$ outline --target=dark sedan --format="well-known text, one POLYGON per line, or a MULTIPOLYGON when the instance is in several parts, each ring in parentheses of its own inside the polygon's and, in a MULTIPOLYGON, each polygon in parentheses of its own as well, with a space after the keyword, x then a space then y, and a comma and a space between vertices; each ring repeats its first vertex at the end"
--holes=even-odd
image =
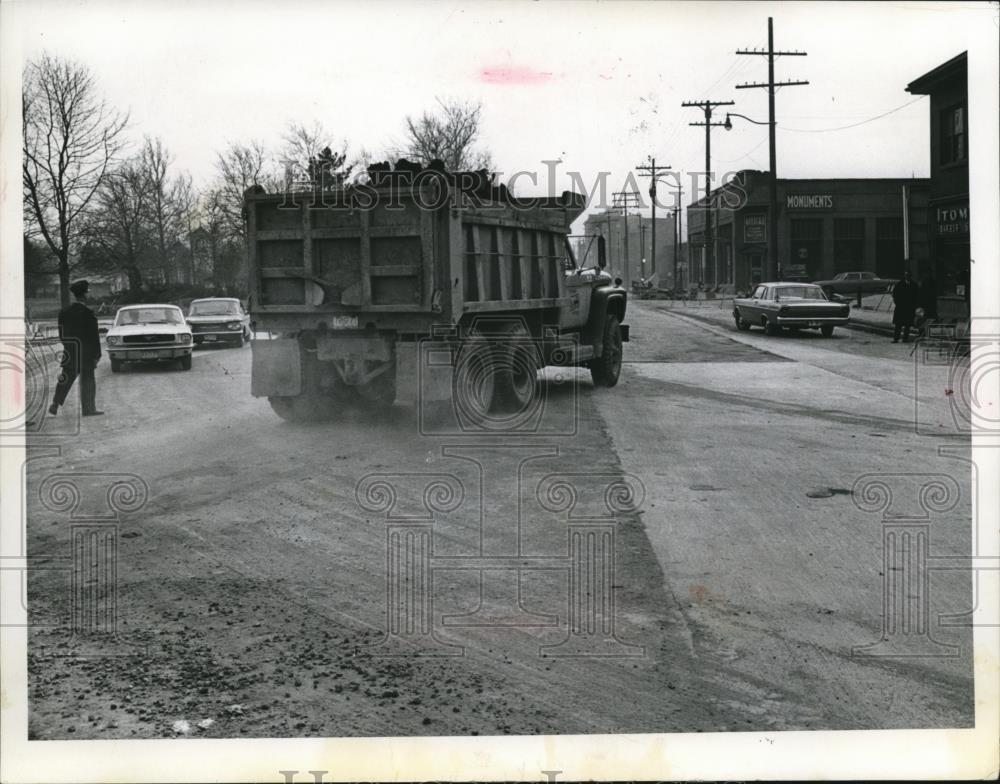
POLYGON ((792 330, 803 329, 819 329, 824 337, 831 337, 836 326, 845 325, 849 319, 849 305, 830 301, 819 285, 803 283, 773 282, 758 284, 749 297, 734 299, 733 317, 738 330, 745 331, 754 326, 761 326, 768 335, 779 334, 784 327, 792 330))
POLYGON ((825 291, 829 297, 831 293, 843 296, 854 296, 860 291, 864 295, 888 291, 895 281, 879 278, 873 272, 841 272, 829 280, 815 281, 814 283, 825 291))
POLYGON ((229 343, 241 347, 250 339, 249 317, 238 298, 205 298, 192 300, 186 320, 191 327, 195 344, 200 346, 203 342, 214 343, 229 343))

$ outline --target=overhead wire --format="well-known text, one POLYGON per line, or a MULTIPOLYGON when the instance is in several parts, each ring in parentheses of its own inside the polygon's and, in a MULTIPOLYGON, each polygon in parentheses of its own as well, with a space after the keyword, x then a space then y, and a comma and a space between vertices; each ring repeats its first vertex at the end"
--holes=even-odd
POLYGON ((857 127, 883 118, 907 107, 927 97, 922 95, 895 108, 880 114, 852 124, 832 128, 820 129, 806 129, 792 128, 782 125, 777 126, 783 131, 787 131, 805 133, 823 133, 844 130, 857 127))

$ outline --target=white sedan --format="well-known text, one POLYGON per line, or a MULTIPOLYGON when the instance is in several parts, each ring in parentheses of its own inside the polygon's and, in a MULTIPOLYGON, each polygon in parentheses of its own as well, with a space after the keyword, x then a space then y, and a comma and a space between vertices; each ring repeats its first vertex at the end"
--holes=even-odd
POLYGON ((193 345, 191 330, 180 307, 168 304, 128 305, 118 310, 113 325, 109 328, 105 340, 112 372, 119 372, 124 362, 179 362, 181 370, 191 370, 193 345))

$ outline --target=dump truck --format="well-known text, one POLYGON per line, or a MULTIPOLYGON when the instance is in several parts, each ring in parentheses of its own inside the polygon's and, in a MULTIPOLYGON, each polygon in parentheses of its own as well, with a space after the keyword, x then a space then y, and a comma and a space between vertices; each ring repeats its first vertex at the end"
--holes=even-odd
POLYGON ((569 239, 570 226, 586 207, 583 197, 575 193, 521 200, 481 176, 465 177, 438 169, 401 169, 370 170, 370 182, 348 186, 278 193, 248 190, 244 201, 249 259, 249 304, 254 332, 251 393, 266 398, 277 415, 289 421, 323 420, 360 405, 377 410, 398 403, 450 405, 469 422, 511 421, 511 414, 531 406, 538 395, 539 371, 549 365, 589 367, 595 385, 614 387, 620 375, 623 343, 628 341, 625 289, 607 272, 603 237, 584 238, 582 258, 577 260, 569 239))

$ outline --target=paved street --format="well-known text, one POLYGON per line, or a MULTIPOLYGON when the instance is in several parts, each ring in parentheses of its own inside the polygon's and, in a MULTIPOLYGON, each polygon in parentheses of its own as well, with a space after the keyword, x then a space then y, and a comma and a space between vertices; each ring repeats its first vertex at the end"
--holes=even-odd
MULTIPOLYGON (((644 301, 630 305, 631 341, 618 388, 594 389, 583 371, 576 389, 546 370, 547 403, 562 428, 528 437, 420 435, 414 409, 397 404, 387 418, 345 410, 343 421, 317 426, 288 425, 249 392, 251 348, 198 350, 191 371, 141 366, 112 376, 105 360, 97 370, 98 399, 107 416, 82 420, 79 434, 59 439, 60 454, 38 454, 27 466, 28 553, 41 567, 30 572, 30 733, 33 738, 165 737, 503 734, 967 727, 973 723, 971 636, 962 626, 941 627, 938 614, 966 612, 972 604, 971 579, 961 571, 931 574, 927 597, 931 635, 950 656, 852 656, 852 650, 882 636, 883 518, 855 506, 850 490, 864 474, 953 476, 962 495, 957 505, 930 517, 931 556, 969 554, 968 442, 953 436, 948 364, 916 367, 909 347, 841 328, 831 340, 809 333, 776 337, 734 331, 727 311, 644 301), (132 474, 146 482, 149 498, 139 510, 121 512, 117 538, 118 642, 98 655, 67 631, 73 593, 66 568, 71 528, 104 503, 113 477, 132 474), (392 531, 427 534, 433 636, 415 626, 385 639, 387 623, 405 597, 386 598, 398 571, 392 531), (576 571, 566 531, 613 527, 614 574, 576 571), (76 517, 44 497, 52 474, 82 474, 76 517), (573 603, 580 578, 614 603, 588 611, 573 603), (590 640, 589 656, 565 657, 590 640), (585 633, 570 635, 571 612, 585 633)), ((76 403, 42 425, 39 434, 73 431, 76 403)))

